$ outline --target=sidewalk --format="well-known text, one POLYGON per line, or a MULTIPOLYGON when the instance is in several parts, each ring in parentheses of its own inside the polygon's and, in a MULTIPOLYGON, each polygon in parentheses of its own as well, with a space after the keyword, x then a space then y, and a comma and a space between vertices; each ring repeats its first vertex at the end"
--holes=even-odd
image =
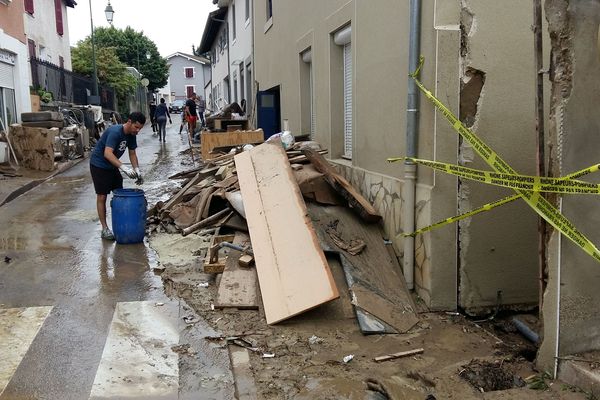
POLYGON ((43 171, 33 170, 22 167, 17 167, 15 174, 22 176, 12 177, 5 177, 0 174, 0 207, 42 183, 81 162, 88 159, 87 154, 84 157, 74 160, 58 163, 58 167, 53 171, 43 171))

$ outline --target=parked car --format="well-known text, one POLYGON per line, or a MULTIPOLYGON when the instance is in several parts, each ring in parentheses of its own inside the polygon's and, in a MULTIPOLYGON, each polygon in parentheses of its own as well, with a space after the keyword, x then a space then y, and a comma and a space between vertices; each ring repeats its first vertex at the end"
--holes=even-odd
POLYGON ((183 100, 176 100, 172 102, 169 107, 169 112, 172 113, 182 113, 185 107, 185 101, 183 100))

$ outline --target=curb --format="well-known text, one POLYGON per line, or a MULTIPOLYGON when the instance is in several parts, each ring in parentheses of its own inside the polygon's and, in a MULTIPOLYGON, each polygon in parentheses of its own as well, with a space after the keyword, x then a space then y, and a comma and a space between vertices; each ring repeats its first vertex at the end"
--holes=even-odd
POLYGON ((8 194, 4 200, 0 200, 0 207, 1 207, 23 194, 25 193, 65 171, 73 167, 88 158, 86 154, 85 156, 79 159, 69 161, 58 166, 56 170, 54 171, 48 176, 46 178, 33 180, 25 184, 19 188, 8 194))

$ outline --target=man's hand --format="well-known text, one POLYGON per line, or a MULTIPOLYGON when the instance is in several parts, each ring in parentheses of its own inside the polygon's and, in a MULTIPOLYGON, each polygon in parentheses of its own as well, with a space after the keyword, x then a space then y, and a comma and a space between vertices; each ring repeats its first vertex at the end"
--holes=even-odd
POLYGON ((140 170, 136 167, 135 169, 134 167, 134 171, 137 175, 137 179, 134 184, 141 185, 144 183, 144 180, 140 170))
POLYGON ((123 173, 129 177, 129 178, 134 179, 138 178, 138 176, 136 172, 131 168, 123 164, 121 164, 121 165, 119 168, 123 173))

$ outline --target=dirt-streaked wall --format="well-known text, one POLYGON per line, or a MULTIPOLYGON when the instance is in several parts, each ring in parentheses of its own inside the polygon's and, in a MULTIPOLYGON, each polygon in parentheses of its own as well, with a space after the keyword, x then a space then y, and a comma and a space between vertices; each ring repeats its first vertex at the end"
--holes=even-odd
MULTIPOLYGON (((545 0, 545 8, 552 40, 552 62, 550 74, 553 83, 549 135, 555 149, 552 160, 554 175, 563 175, 598 163, 600 144, 600 114, 597 109, 600 102, 600 51, 598 47, 598 40, 600 21, 600 1, 545 0)), ((544 298, 544 340, 538 355, 538 363, 541 368, 552 371, 554 367, 554 357, 600 349, 600 292, 597 287, 600 277, 600 264, 566 238, 554 231, 550 242, 549 272, 550 282, 544 298), (557 320, 559 331, 559 354, 555 354, 557 335, 557 320)), ((585 235, 596 245, 600 246, 600 216, 597 196, 563 196, 562 213, 585 235)), ((599 177, 592 174, 582 179, 593 182, 600 182, 599 177)))

